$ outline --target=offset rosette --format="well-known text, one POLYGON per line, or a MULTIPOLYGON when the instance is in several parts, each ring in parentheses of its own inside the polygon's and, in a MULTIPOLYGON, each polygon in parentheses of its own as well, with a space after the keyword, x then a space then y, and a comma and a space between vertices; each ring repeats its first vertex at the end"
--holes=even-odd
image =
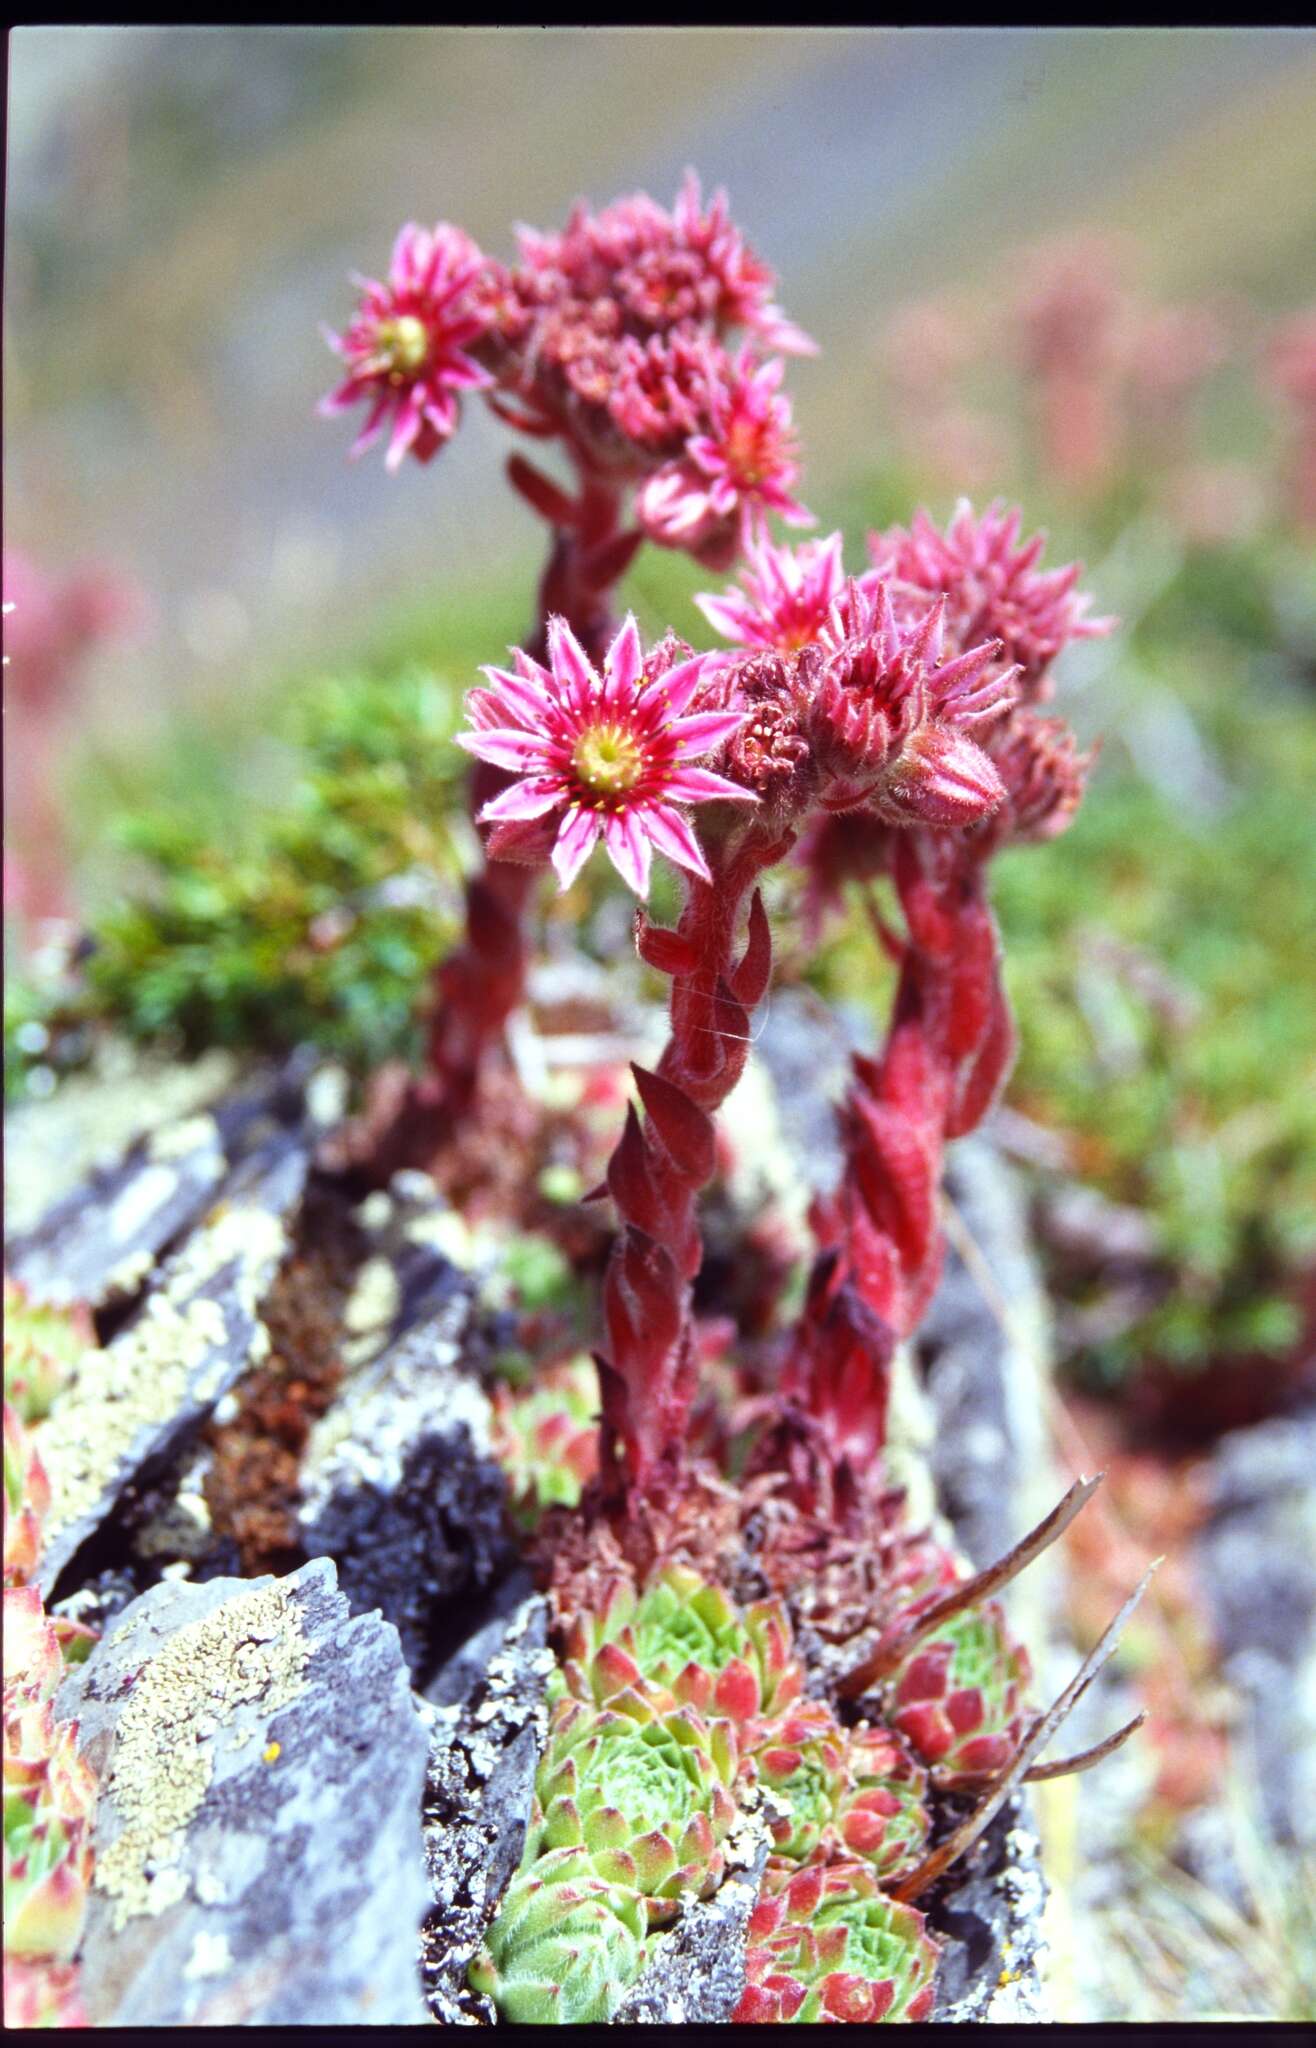
POLYGON ((599 1610, 577 1616, 568 1641, 563 1681, 576 1696, 602 1703, 640 1682, 663 1687, 678 1701, 743 1724, 780 1712, 801 1695, 804 1674, 794 1654, 790 1621, 781 1603, 760 1601, 742 1612, 720 1587, 687 1566, 671 1564, 652 1577, 641 1595, 628 1578, 618 1577, 599 1610))
POLYGON ((98 1782, 78 1752, 76 1723, 55 1721, 52 1701, 66 1668, 55 1630, 43 1613, 36 1587, 8 1587, 4 1594, 5 1659, 3 1709, 4 1862, 4 1937, 7 1957, 71 1959, 81 1934, 92 1867, 91 1832, 98 1782))
POLYGON ((555 1504, 574 1508, 598 1470, 599 1410, 597 1371, 591 1360, 582 1356, 540 1371, 531 1387, 515 1390, 500 1383, 493 1391, 492 1449, 508 1480, 513 1513, 522 1526, 533 1529, 544 1509, 555 1504))
POLYGON ((536 1782, 537 1806, 527 1843, 527 1856, 565 1849, 585 1849, 596 1872, 612 1884, 639 1892, 646 1899, 649 1922, 657 1925, 671 1918, 681 1895, 707 1896, 719 1882, 725 1865, 721 1844, 737 1812, 731 1792, 740 1762, 734 1731, 725 1719, 707 1720, 690 1706, 677 1706, 660 1692, 630 1688, 618 1694, 601 1710, 572 1699, 558 1702, 536 1782))
POLYGON ((865 2023, 927 2020, 931 2011, 938 1950, 917 1910, 884 1897, 867 1865, 855 1862, 813 1863, 800 1870, 776 1859, 770 1863, 761 1898, 749 1922, 746 1989, 732 2019, 742 2023, 865 2023))
POLYGON ((587 1851, 564 1848, 521 1867, 507 1891, 481 1951, 469 1969, 469 1983, 493 1999, 503 2020, 516 2024, 575 2024, 607 2020, 645 1965, 648 1918, 644 1900, 638 1892, 612 1884, 594 1871, 587 1851))
POLYGON ((1026 1691, 1032 1673, 1027 1651, 1011 1638, 1000 1603, 991 1601, 953 1616, 918 1646, 890 1680, 890 1723, 933 1770, 934 1781, 944 1789, 971 1787, 1008 1766, 1024 1734, 1026 1691))
POLYGON ((4 1400, 13 1405, 25 1426, 45 1419, 58 1391, 70 1377, 84 1353, 96 1345, 96 1336, 85 1308, 61 1308, 33 1301, 22 1284, 4 1275, 4 1400))

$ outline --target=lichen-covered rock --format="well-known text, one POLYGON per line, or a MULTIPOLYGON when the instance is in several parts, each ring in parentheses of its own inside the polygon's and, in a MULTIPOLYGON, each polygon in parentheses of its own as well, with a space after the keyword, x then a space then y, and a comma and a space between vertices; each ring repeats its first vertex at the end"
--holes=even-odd
MULTIPOLYGON (((139 1134, 118 1157, 96 1166, 7 1245, 8 1267, 38 1301, 55 1304, 84 1303, 97 1308, 129 1300, 140 1292, 163 1254, 198 1226, 207 1210, 232 1197, 234 1176, 245 1166, 300 1133, 306 1152, 318 1139, 323 1096, 311 1058, 296 1055, 275 1072, 263 1071, 244 1084, 179 1118, 155 1123, 146 1094, 139 1104, 139 1134)), ((21 1113, 30 1122, 43 1111, 35 1104, 21 1113)), ((319 1080, 332 1076, 322 1067, 319 1080)))
POLYGON ((309 1157, 306 1142, 282 1132, 237 1170, 226 1185, 225 1199, 168 1260, 160 1281, 127 1325, 104 1350, 88 1351, 40 1432, 40 1447, 51 1490, 40 1579, 48 1592, 77 1550, 111 1513, 126 1485, 166 1466, 199 1423, 269 1342, 258 1311, 290 1243, 290 1222, 304 1191, 309 1157))
POLYGON ((927 1908, 927 1922, 940 1947, 933 2018, 936 2022, 1047 2023, 1052 2017, 1041 1982, 1040 1963, 1046 1947, 1042 1924, 1047 1888, 1039 1860, 1039 1844, 1023 1802, 1016 1798, 1001 1810, 950 1885, 927 1908))
POLYGON ((416 1961, 416 1934, 427 1904, 420 1825, 427 1742, 392 1627, 373 1616, 350 1618, 329 1561, 318 1559, 287 1579, 157 1585, 126 1609, 91 1658, 65 1681, 58 1707, 78 1713, 85 1752, 102 1778, 95 1834, 95 1870, 81 1960, 88 2019, 107 2026, 413 2023, 425 2017, 416 1961))
POLYGON ((484 1593, 512 1568, 516 1555, 504 1512, 506 1484, 490 1449, 489 1400, 463 1362, 474 1302, 469 1278, 448 1266, 445 1297, 439 1305, 431 1275, 431 1315, 358 1369, 312 1435, 302 1466, 301 1540, 307 1552, 336 1559, 340 1586, 355 1611, 377 1608, 398 1628, 415 1684, 422 1690, 439 1660, 452 1603, 484 1593))
POLYGON ((444 2024, 493 2019, 493 2004, 467 1984, 467 1971, 501 1897, 520 1862, 530 1821, 536 1773, 548 1726, 547 1685, 555 1663, 547 1644, 547 1607, 542 1598, 531 1594, 507 1617, 494 1620, 480 1632, 481 1655, 458 1654, 436 1679, 424 1821, 426 1864, 433 1903, 421 1940, 422 1973, 432 2017, 444 2024))

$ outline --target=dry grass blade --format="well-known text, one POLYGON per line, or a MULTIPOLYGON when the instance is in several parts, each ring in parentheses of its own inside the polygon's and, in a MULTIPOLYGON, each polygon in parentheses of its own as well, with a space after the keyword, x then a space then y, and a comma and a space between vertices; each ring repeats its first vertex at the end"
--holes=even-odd
POLYGON ((854 1699, 897 1667, 918 1644, 956 1614, 994 1595, 1058 1540, 1102 1483, 1103 1472, 1075 1482, 1054 1509, 994 1565, 951 1588, 944 1597, 907 1624, 898 1623, 882 1637, 870 1653, 839 1682, 841 1696, 854 1699))
POLYGON ((1161 1559, 1152 1563, 1067 1686, 1048 1711, 1036 1721, 1011 1762, 986 1797, 951 1835, 926 1857, 892 1894, 899 1902, 911 1902, 973 1845, 1017 1786, 1023 1781, 1034 1761, 1113 1654, 1125 1625, 1142 1599, 1161 1559))
POLYGON ((1086 1750, 1051 1763, 1035 1765, 1025 1773, 1024 1783, 1034 1783, 1075 1775, 1090 1769, 1120 1748, 1146 1722, 1147 1710, 1141 1710, 1127 1723, 1108 1737, 1086 1750))

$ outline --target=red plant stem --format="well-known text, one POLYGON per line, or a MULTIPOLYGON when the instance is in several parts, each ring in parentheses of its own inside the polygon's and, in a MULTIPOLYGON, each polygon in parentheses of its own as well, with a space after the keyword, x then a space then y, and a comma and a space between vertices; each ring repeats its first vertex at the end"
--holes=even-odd
POLYGON ((911 831, 898 839, 893 872, 907 925, 888 1041, 876 1060, 855 1056, 853 1080, 840 1114, 845 1161, 840 1184, 832 1198, 815 1204, 813 1223, 821 1247, 782 1381, 797 1438, 807 1438, 812 1454, 790 1460, 799 1485, 814 1506, 823 1492, 841 1513, 856 1506, 885 1439, 890 1366, 897 1344, 915 1331, 939 1279, 944 1247, 938 1204, 946 1142, 974 1128, 992 1104, 1013 1056, 1013 1030, 1000 979, 999 939, 986 895, 984 864, 965 842, 911 831))
POLYGON ((670 1037, 655 1072, 634 1068, 645 1115, 631 1107, 606 1180, 621 1220, 604 1283, 604 1313, 610 1356, 599 1358, 603 1408, 604 1491, 614 1506, 624 1505, 628 1491, 657 1495, 680 1471, 685 1427, 695 1391, 696 1364, 691 1289, 703 1259, 696 1204, 715 1164, 713 1116, 742 1074, 748 1054, 750 1016, 768 985, 772 945, 760 895, 752 896, 743 952, 736 958, 738 931, 746 898, 761 872, 784 856, 791 839, 754 822, 709 851, 710 883, 690 877, 684 914, 675 930, 654 929, 639 914, 636 939, 642 957, 672 976, 670 1037))
MULTIPOLYGON (((528 908, 539 878, 538 869, 487 856, 465 886, 465 935, 435 971, 433 1008, 427 1043, 427 1071, 410 1106, 416 1157, 432 1153, 444 1130, 470 1110, 488 1060, 503 1043, 507 1021, 524 996, 529 957, 525 928, 528 908)), ((548 619, 555 614, 565 618, 592 658, 600 658, 613 630, 610 595, 633 552, 631 537, 620 530, 621 494, 617 488, 583 472, 571 527, 556 525, 539 587, 536 628, 528 650, 535 659, 546 659, 548 619)), ((477 761, 470 778, 469 801, 473 817, 514 779, 502 770, 477 761)))

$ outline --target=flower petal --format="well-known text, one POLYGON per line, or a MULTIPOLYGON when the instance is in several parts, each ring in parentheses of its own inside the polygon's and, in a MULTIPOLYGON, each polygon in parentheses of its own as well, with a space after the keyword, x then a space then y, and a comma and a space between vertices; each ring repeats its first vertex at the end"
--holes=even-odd
POLYGON ((668 805, 659 804, 644 813, 645 829, 654 846, 670 860, 693 871, 707 881, 712 881, 706 861, 691 825, 680 813, 668 805))
POLYGON ((482 821, 494 821, 510 819, 531 819, 541 816, 566 800, 568 792, 559 777, 535 777, 518 783, 491 800, 483 808, 480 815, 482 821))
POLYGON ((666 729, 666 734, 677 742, 680 757, 684 758, 706 752, 732 737, 744 722, 745 712, 736 711, 696 713, 673 721, 666 729))
POLYGON ((544 741, 540 736, 503 729, 480 729, 455 735, 456 743, 483 760, 516 773, 524 773, 532 767, 546 767, 544 741))
POLYGON ((622 877, 641 899, 647 897, 650 877, 651 855, 650 841, 634 811, 622 811, 608 816, 604 829, 605 842, 609 856, 622 877))
POLYGON ((609 704, 619 704, 633 697, 642 672, 643 653, 634 614, 629 612, 609 648, 606 659, 605 698, 609 704))
POLYGON ((647 706, 654 702, 660 703, 668 716, 677 717, 683 712, 710 668, 725 657, 710 653, 701 653, 676 665, 665 674, 652 681, 641 694, 641 703, 647 706))
POLYGON ((704 769, 684 766, 679 768, 667 779, 664 794, 675 801, 700 801, 713 799, 752 803, 759 800, 756 794, 729 780, 704 769))
POLYGON ((556 615, 548 621, 548 643, 554 680, 561 686, 565 682, 574 701, 583 708, 599 694, 599 680, 582 647, 566 620, 556 615))
POLYGON ((550 856, 562 890, 569 888, 592 851, 601 830, 601 821, 599 813, 569 808, 550 856))

